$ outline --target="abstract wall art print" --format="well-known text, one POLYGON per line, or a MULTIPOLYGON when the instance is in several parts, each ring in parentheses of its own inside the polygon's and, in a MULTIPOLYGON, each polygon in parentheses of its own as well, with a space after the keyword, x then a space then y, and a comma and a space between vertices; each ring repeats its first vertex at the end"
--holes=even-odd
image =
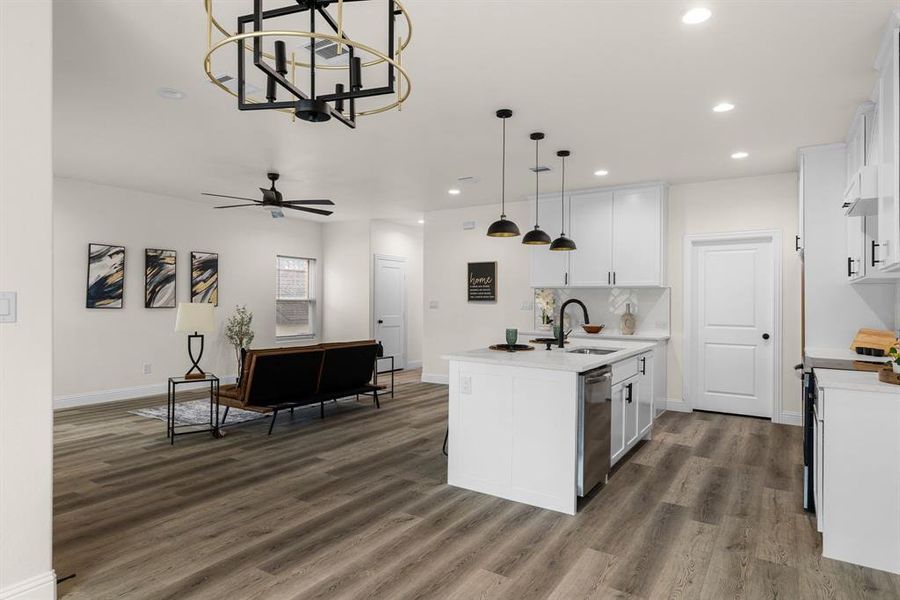
POLYGON ((86 307, 90 309, 119 309, 123 307, 125 264, 125 247, 113 245, 90 243, 89 248, 86 302, 86 307))
POLYGON ((175 250, 153 249, 145 249, 145 308, 174 308, 176 304, 176 262, 177 254, 175 250))
POLYGON ((218 307, 218 254, 205 252, 191 252, 191 303, 211 303, 218 307))

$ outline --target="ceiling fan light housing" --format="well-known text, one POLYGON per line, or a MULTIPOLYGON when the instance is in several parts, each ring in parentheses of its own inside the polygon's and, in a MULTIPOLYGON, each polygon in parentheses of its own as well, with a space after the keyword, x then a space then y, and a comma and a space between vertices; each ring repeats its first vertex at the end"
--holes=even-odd
POLYGON ((562 234, 557 238, 550 244, 549 250, 554 251, 573 251, 577 249, 575 242, 571 239, 567 237, 563 234, 562 234))
POLYGON ((526 233, 522 240, 522 243, 528 245, 546 245, 551 243, 551 239, 549 235, 538 227, 536 226, 534 229, 526 233))
POLYGON ((331 114, 329 106, 325 101, 317 99, 305 99, 299 100, 295 103, 295 113, 298 118, 304 121, 318 123, 325 122, 331 119, 331 114))
POLYGON ((521 235, 519 228, 515 223, 509 220, 503 215, 500 219, 492 223, 487 231, 487 235, 491 237, 515 237, 521 235))

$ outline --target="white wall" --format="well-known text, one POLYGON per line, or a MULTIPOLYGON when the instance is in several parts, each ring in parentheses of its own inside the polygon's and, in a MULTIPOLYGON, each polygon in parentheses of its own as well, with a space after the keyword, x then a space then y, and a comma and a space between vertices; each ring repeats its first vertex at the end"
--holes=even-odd
MULTIPOLYGON (((491 238, 484 235, 490 223, 499 217, 499 204, 428 212, 425 217, 424 274, 424 296, 423 379, 446 383, 448 364, 440 356, 451 351, 471 349, 504 342, 505 328, 534 329, 532 306, 533 294, 529 283, 530 265, 530 249, 521 245, 521 238, 491 238), (497 261, 497 301, 493 303, 468 303, 467 298, 466 274, 468 262, 488 262, 497 261), (475 221, 475 229, 463 230, 464 221, 475 221)), ((532 218, 528 202, 515 202, 506 204, 507 217, 525 228, 532 218)))
MULTIPOLYGON (((406 226, 391 222, 374 219, 371 223, 371 255, 384 255, 406 258, 407 294, 406 304, 407 310, 407 365, 411 368, 421 366, 422 358, 423 312, 423 231, 421 227, 406 226)), ((369 261, 374 275, 374 258, 369 261)))
POLYGON ((52 169, 51 146, 52 6, 50 0, 3 0, 0 4, 0 196, 0 290, 18 292, 18 322, 0 324, 0 598, 41 600, 55 598, 55 576, 52 569, 52 296, 52 169))
POLYGON ((329 222, 323 226, 323 253, 325 257, 323 268, 323 302, 327 307, 323 315, 324 320, 323 339, 328 342, 369 339, 371 335, 370 286, 370 226, 368 221, 329 222))
MULTIPOLYGON (((290 218, 275 220, 263 211, 243 210, 217 211, 201 203, 57 177, 54 192, 54 390, 57 406, 138 396, 164 391, 167 377, 184 373, 189 365, 185 335, 174 332, 176 309, 148 309, 144 307, 144 248, 160 248, 177 250, 177 301, 189 301, 190 255, 191 250, 219 253, 219 332, 206 336, 206 350, 200 365, 222 377, 236 374, 235 353, 222 334, 222 324, 239 303, 254 313, 255 348, 312 343, 275 339, 275 261, 278 254, 316 259, 321 273, 322 244, 321 224, 290 218), (92 242, 126 246, 126 269, 124 309, 85 309, 85 283, 88 244, 92 242), (142 373, 145 362, 153 365, 151 374, 142 373)), ((322 314, 325 302, 319 301, 318 314, 322 314)))
POLYGON ((798 226, 797 193, 797 173, 670 186, 669 192, 668 263, 669 280, 672 290, 672 321, 668 375, 668 398, 683 400, 682 373, 685 363, 683 352, 684 337, 683 326, 683 247, 685 235, 760 230, 778 230, 782 232, 782 362, 783 406, 785 411, 800 412, 800 381, 793 367, 802 360, 801 341, 801 263, 792 243, 798 226))

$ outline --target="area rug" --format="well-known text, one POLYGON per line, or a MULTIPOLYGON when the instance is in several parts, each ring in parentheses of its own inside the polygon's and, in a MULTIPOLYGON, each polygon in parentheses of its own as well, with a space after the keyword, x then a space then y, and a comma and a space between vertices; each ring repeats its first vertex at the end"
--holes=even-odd
MULTIPOLYGON (((175 424, 179 426, 184 425, 202 425, 209 422, 210 408, 208 399, 194 400, 177 403, 175 424)), ((371 406, 371 399, 361 397, 358 403, 354 396, 334 402, 326 402, 325 409, 326 418, 331 415, 348 411, 352 411, 371 406)), ((319 404, 301 407, 295 409, 295 415, 288 417, 290 411, 286 410, 279 414, 278 422, 282 423, 311 421, 320 419, 319 404)), ((231 408, 228 413, 225 426, 229 426, 270 417, 271 415, 231 408)), ((156 419, 163 421, 167 420, 167 405, 134 410, 128 413, 144 417, 156 419)), ((220 424, 225 412, 225 407, 220 405, 219 412, 220 424)))
MULTIPOLYGON (((211 415, 209 399, 202 399, 177 403, 175 425, 207 424, 211 415)), ((235 424, 265 418, 269 415, 233 408, 228 411, 226 425, 235 424)), ((165 421, 167 417, 167 405, 135 410, 129 412, 136 415, 165 421)), ((219 419, 221 423, 226 407, 219 406, 219 419)))

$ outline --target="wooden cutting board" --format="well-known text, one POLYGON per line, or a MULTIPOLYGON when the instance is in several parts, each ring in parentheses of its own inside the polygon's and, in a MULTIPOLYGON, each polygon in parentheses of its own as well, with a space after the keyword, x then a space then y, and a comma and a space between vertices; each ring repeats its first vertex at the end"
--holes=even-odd
POLYGON ((894 333, 890 331, 862 328, 858 332, 851 345, 851 349, 855 351, 859 348, 866 348, 879 349, 887 353, 889 350, 897 341, 894 333))

